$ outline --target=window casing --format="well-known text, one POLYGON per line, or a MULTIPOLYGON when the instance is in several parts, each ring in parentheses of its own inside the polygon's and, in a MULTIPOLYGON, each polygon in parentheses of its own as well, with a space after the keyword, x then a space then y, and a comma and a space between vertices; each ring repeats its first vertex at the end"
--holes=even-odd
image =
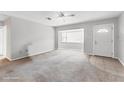
POLYGON ((61 38, 62 36, 61 41, 62 42, 75 43, 81 43, 82 41, 82 31, 65 31, 61 32, 61 38))

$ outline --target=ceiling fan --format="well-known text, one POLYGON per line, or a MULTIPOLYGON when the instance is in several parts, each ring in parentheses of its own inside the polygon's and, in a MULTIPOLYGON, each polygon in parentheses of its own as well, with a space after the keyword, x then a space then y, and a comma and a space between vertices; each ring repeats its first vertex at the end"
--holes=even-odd
POLYGON ((59 12, 55 12, 57 13, 57 17, 51 18, 53 17, 46 17, 47 20, 51 20, 59 18, 70 17, 76 16, 73 14, 65 14, 64 12, 60 11, 59 12))

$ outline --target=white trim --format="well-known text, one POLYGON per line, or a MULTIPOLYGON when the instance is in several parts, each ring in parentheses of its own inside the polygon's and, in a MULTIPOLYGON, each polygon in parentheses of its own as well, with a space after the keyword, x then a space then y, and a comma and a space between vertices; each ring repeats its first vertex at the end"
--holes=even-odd
POLYGON ((12 61, 12 59, 8 57, 4 57, 10 61, 12 61))
POLYGON ((124 66, 124 61, 122 59, 118 58, 118 59, 123 66, 124 66))
MULTIPOLYGON (((80 32, 83 32, 83 41, 85 37, 84 37, 85 34, 84 34, 85 28, 77 28, 77 29, 67 29, 67 30, 61 30, 57 32, 57 36, 58 38, 57 38, 57 41, 58 43, 57 46, 58 46, 58 48, 60 48, 60 45, 61 43, 79 43, 82 44, 82 41, 81 42, 61 42, 62 36, 60 34, 61 34, 61 32, 79 32, 74 30, 79 30, 80 32), (61 38, 60 40, 59 38, 61 38), (80 30, 81 30, 81 31, 80 30)), ((83 50, 84 50, 84 44, 83 44, 83 50)), ((84 41, 83 42, 85 43, 84 41)), ((81 46, 82 49, 82 46, 81 46)))
POLYGON ((115 50, 114 52, 115 48, 115 37, 114 39, 115 35, 115 27, 114 23, 112 23, 108 25, 112 25, 112 29, 111 27, 112 30, 112 46, 113 44, 112 49, 112 56, 114 59, 115 55, 115 50))
POLYGON ((28 57, 30 56, 24 56, 22 57, 14 58, 14 59, 7 57, 6 57, 9 61, 13 61, 21 59, 28 57))
MULTIPOLYGON (((17 58, 13 59, 12 59, 8 57, 4 57, 6 58, 10 61, 13 61, 21 59, 28 57, 34 56, 37 55, 44 54, 42 53, 36 53, 38 54, 34 54, 30 55, 17 58)), ((120 63, 124 66, 124 61, 123 61, 118 57, 113 57, 117 59, 118 59, 120 63)), ((88 55, 92 55, 95 56, 93 54, 87 53, 88 55)), ((53 51, 52 49, 51 51, 47 51, 49 52, 53 51)), ((46 53, 48 52, 43 52, 46 53)))
POLYGON ((22 56, 24 57, 20 57, 12 59, 10 60, 13 61, 21 59, 28 57, 30 56, 22 56))
POLYGON ((45 53, 53 51, 55 49, 51 49, 51 50, 43 52, 39 52, 39 53, 32 54, 25 56, 12 59, 13 58, 5 57, 6 58, 10 61, 13 61, 21 59, 28 57, 29 57, 42 54, 45 53))
POLYGON ((54 50, 55 49, 52 49, 47 51, 36 53, 27 55, 29 56, 27 57, 29 57, 41 54, 50 52, 54 50))

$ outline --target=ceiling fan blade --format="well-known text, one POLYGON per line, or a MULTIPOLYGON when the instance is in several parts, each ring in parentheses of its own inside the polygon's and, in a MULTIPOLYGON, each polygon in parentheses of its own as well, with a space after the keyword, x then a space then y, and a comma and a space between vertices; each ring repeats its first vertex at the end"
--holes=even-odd
POLYGON ((72 17, 76 15, 73 14, 65 14, 65 17, 72 17))
POLYGON ((60 11, 61 12, 56 12, 58 16, 56 17, 46 17, 47 20, 54 20, 58 18, 67 17, 72 17, 76 15, 72 14, 64 14, 64 13, 60 11))
POLYGON ((63 12, 59 11, 61 12, 57 12, 58 17, 62 17, 65 16, 63 12))
POLYGON ((73 14, 69 15, 72 16, 76 16, 73 14))
POLYGON ((46 17, 47 20, 52 20, 52 18, 50 17, 46 17))
POLYGON ((50 21, 55 20, 58 18, 61 18, 59 17, 46 17, 46 19, 50 21))

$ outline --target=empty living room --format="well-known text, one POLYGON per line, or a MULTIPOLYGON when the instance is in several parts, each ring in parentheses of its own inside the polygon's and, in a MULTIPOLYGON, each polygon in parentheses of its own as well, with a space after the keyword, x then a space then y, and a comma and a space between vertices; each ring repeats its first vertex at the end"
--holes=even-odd
POLYGON ((124 81, 124 25, 124 11, 0 11, 0 82, 117 82, 124 81))

